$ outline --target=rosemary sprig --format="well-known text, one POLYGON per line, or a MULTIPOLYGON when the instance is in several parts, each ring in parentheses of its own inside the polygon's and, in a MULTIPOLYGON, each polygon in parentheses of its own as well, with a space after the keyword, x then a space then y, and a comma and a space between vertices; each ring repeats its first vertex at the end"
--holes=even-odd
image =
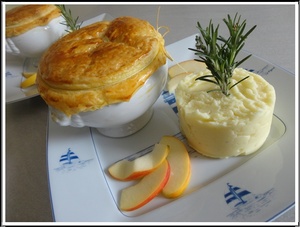
POLYGON ((77 30, 81 28, 82 22, 79 25, 78 22, 79 17, 78 17, 75 19, 73 18, 72 13, 70 9, 68 11, 65 6, 66 5, 56 5, 60 10, 64 19, 65 19, 66 23, 62 23, 62 24, 67 26, 70 29, 65 31, 68 32, 72 32, 77 30))
POLYGON ((231 18, 229 14, 228 18, 223 20, 227 26, 230 35, 228 39, 218 35, 219 24, 214 30, 214 27, 211 19, 208 26, 205 30, 202 28, 201 24, 197 21, 198 28, 201 36, 196 36, 195 40, 196 42, 196 49, 192 48, 187 48, 190 50, 195 51, 195 55, 198 55, 200 59, 194 59, 197 61, 204 62, 209 70, 210 70, 212 75, 207 75, 199 77, 195 80, 200 80, 210 82, 215 84, 219 86, 219 89, 214 89, 207 92, 219 91, 228 96, 230 95, 229 90, 235 86, 239 83, 248 78, 246 77, 232 85, 231 86, 231 81, 233 70, 249 58, 252 55, 249 55, 241 60, 236 62, 236 58, 239 52, 243 48, 246 39, 251 32, 255 29, 256 25, 251 28, 246 34, 243 34, 246 26, 246 20, 240 23, 241 16, 236 13, 236 14, 233 20, 231 18))

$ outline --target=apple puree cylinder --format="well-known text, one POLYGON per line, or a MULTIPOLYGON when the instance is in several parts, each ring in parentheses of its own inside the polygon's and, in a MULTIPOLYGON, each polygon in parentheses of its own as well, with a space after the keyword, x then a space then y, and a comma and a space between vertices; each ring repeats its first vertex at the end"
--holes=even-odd
POLYGON ((259 75, 240 68, 236 68, 233 73, 232 80, 232 85, 247 76, 248 78, 235 86, 230 91, 230 95, 226 96, 220 92, 216 91, 208 92, 207 91, 219 88, 215 84, 200 80, 196 80, 198 77, 211 74, 209 70, 203 71, 196 74, 191 74, 182 79, 175 90, 175 94, 179 117, 180 127, 190 146, 203 155, 215 158, 225 158, 242 155, 248 155, 256 151, 263 145, 269 134, 271 126, 276 97, 274 87, 259 75))

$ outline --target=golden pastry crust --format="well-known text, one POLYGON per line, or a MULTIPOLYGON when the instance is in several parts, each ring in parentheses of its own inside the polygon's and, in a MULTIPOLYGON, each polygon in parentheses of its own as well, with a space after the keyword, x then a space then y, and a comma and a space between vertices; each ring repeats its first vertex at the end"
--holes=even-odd
POLYGON ((16 7, 6 12, 6 37, 8 38, 20 35, 38 26, 43 26, 48 24, 51 20, 60 16, 61 14, 60 10, 54 5, 25 5, 16 7))
POLYGON ((164 46, 164 40, 162 36, 151 24, 146 21, 131 17, 120 17, 110 21, 97 22, 73 32, 63 37, 51 46, 44 54, 40 62, 37 74, 37 86, 40 94, 47 104, 63 112, 69 116, 81 112, 97 110, 107 105, 125 101, 129 101, 132 96, 158 68, 166 63, 166 54, 164 46))

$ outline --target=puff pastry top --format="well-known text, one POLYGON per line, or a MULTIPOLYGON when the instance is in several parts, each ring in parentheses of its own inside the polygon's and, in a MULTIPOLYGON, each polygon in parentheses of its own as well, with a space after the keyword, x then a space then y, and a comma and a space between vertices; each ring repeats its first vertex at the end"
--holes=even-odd
POLYGON ((63 112, 69 116, 80 112, 91 111, 102 108, 107 105, 124 101, 129 101, 131 97, 146 81, 158 68, 166 63, 166 52, 164 46, 164 40, 162 36, 149 22, 137 18, 125 16, 117 18, 112 21, 103 21, 95 23, 68 34, 53 44, 44 54, 39 65, 37 75, 37 86, 40 94, 47 104, 63 112))
POLYGON ((60 16, 61 14, 60 10, 54 5, 25 5, 16 7, 6 12, 6 36, 7 38, 20 35, 38 26, 42 26, 46 25, 53 19, 60 16))

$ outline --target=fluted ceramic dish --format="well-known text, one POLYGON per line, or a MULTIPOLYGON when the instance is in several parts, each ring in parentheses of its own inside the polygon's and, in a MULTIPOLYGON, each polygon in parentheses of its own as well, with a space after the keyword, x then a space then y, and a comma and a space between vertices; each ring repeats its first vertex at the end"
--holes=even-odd
POLYGON ((95 111, 81 112, 70 117, 67 116, 62 112, 49 106, 52 120, 61 126, 83 127, 86 126, 95 128, 104 135, 112 137, 121 137, 128 136, 138 131, 146 125, 152 117, 153 111, 152 107, 161 94, 166 84, 168 73, 168 66, 165 64, 156 70, 138 90, 134 94, 129 101, 109 105, 95 111))
POLYGON ((67 27, 65 24, 65 19, 61 16, 53 19, 47 24, 43 26, 37 26, 22 34, 8 38, 6 38, 6 46, 5 44, 6 53, 18 56, 30 58, 39 58, 49 47, 53 43, 64 35, 66 34, 67 27))

